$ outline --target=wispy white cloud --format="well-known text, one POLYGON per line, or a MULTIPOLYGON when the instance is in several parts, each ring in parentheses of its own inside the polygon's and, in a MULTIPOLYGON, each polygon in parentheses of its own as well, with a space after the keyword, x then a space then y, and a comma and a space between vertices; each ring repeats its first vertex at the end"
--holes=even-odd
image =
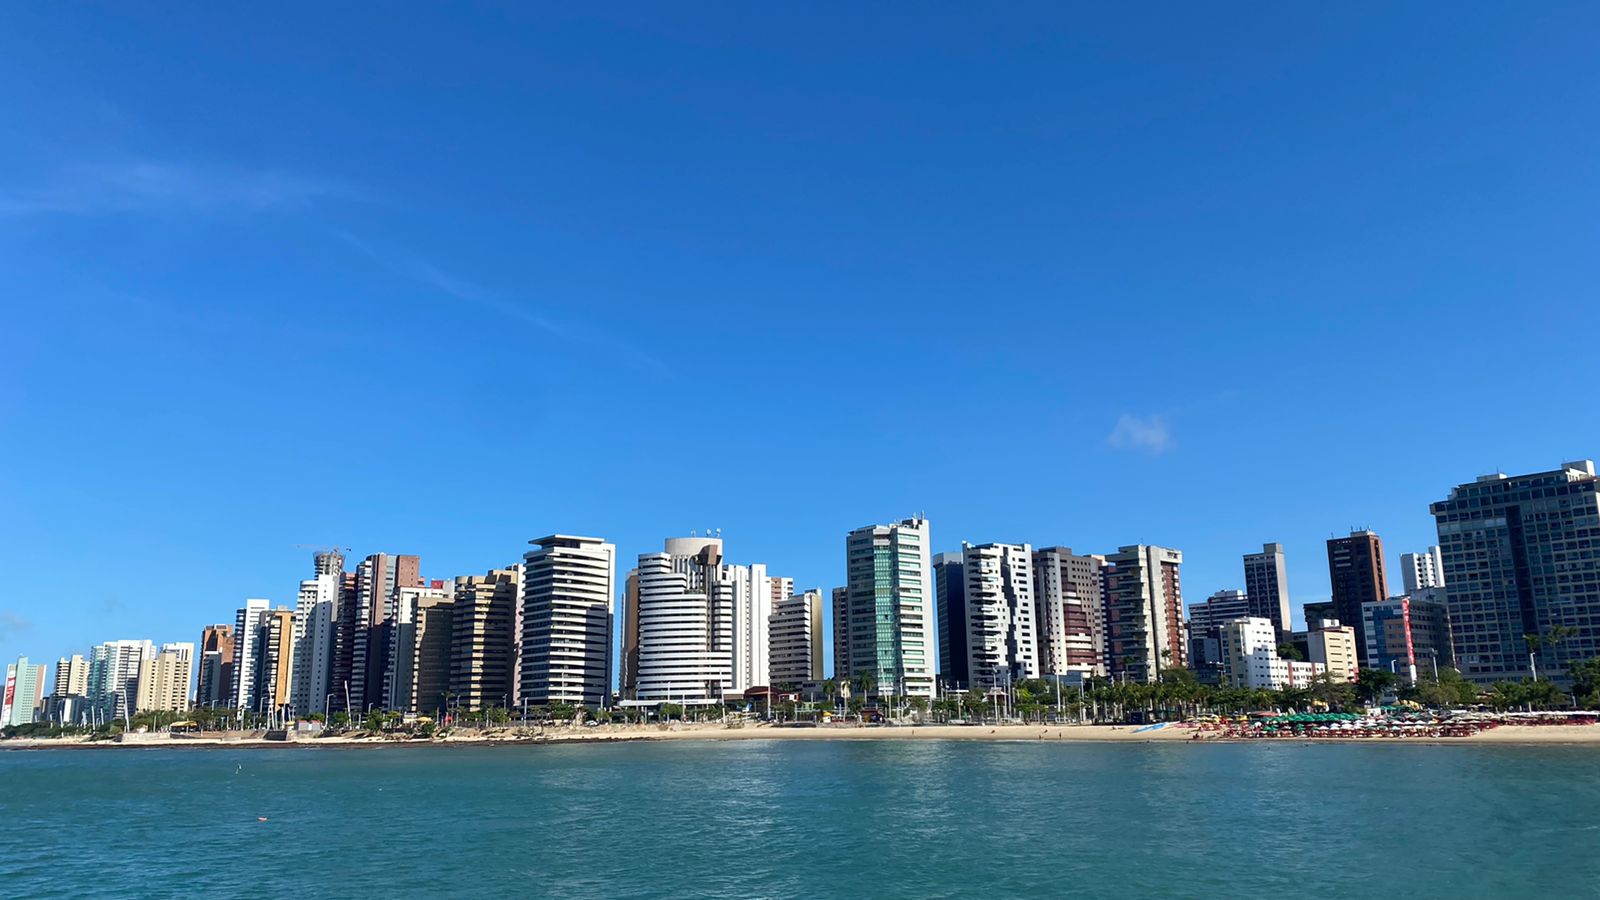
POLYGON ((517 319, 560 338, 571 338, 568 329, 545 316, 499 296, 487 289, 446 272, 427 260, 419 257, 381 252, 368 242, 346 231, 333 232, 340 240, 394 273, 432 288, 450 297, 485 308, 506 316, 517 319))
POLYGON ((447 296, 522 322, 567 342, 586 344, 612 350, 641 367, 660 375, 671 375, 672 371, 665 363, 618 337, 555 319, 529 306, 445 271, 426 259, 413 255, 382 251, 367 241, 349 232, 335 230, 334 234, 341 241, 395 274, 421 284, 447 296))
POLYGON ((5 637, 29 630, 33 627, 32 621, 19 613, 11 610, 0 610, 0 639, 5 637))
POLYGON ((1166 452, 1172 448, 1172 437, 1169 427, 1161 415, 1140 416, 1124 412, 1106 438, 1107 444, 1115 448, 1158 454, 1166 452))
POLYGON ((88 216, 130 213, 215 212, 261 212, 303 209, 320 199, 358 196, 361 192, 352 185, 338 181, 269 170, 250 170, 145 161, 81 165, 63 168, 45 184, 23 188, 0 188, 0 216, 14 217, 47 215, 88 216))

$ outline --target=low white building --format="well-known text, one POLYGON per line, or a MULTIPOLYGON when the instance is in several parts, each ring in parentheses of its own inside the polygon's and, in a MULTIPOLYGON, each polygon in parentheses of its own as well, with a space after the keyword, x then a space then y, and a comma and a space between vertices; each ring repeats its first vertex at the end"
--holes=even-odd
POLYGON ((1326 665, 1282 659, 1277 652, 1277 629, 1270 619, 1251 617, 1226 622, 1221 625, 1222 684, 1233 687, 1275 690, 1308 685, 1313 677, 1326 671, 1326 665))

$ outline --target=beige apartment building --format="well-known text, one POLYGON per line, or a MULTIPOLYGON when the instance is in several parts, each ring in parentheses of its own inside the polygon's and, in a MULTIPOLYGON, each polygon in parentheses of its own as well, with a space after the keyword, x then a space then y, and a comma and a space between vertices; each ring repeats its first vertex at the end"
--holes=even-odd
POLYGON ((138 667, 135 708, 139 712, 186 712, 189 708, 189 689, 195 646, 190 643, 165 643, 157 655, 140 661, 138 667))
POLYGON ((1350 683, 1356 680, 1359 664, 1357 654, 1355 629, 1346 625, 1341 625, 1332 620, 1323 620, 1314 624, 1307 634, 1309 662, 1324 666, 1330 680, 1336 683, 1350 683))

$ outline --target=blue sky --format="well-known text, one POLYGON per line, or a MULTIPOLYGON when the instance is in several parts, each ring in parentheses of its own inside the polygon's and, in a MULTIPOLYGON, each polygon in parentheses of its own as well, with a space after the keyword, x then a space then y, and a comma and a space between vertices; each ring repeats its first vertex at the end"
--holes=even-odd
POLYGON ((570 4, 407 9, 383 5, 13 7, 0 23, 0 559, 11 585, 0 605, 0 658, 50 659, 114 637, 190 640, 252 595, 290 604, 314 543, 421 554, 426 575, 449 578, 518 560, 528 539, 555 531, 606 535, 628 559, 690 529, 722 528, 730 556, 825 588, 841 582, 846 530, 926 511, 940 549, 993 539, 1105 552, 1140 541, 1182 548, 1187 599, 1242 585, 1239 556, 1273 539, 1286 543, 1295 605, 1328 595, 1324 540, 1357 525, 1380 531, 1393 558, 1434 541, 1426 504, 1483 471, 1536 471, 1600 453, 1592 340, 1600 179, 1600 94, 1592 4, 1077 8, 1051 3, 982 10, 714 5, 576 11, 570 4))

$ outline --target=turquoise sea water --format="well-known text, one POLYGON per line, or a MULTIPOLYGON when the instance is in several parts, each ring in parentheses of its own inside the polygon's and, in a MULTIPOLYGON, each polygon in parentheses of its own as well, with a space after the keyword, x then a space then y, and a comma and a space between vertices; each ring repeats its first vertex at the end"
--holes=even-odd
POLYGON ((1385 745, 1222 745, 751 741, 466 748, 39 751, 0 752, 0 894, 7 896, 234 896, 862 897, 1493 897, 1594 896, 1600 889, 1600 748, 1385 745))

